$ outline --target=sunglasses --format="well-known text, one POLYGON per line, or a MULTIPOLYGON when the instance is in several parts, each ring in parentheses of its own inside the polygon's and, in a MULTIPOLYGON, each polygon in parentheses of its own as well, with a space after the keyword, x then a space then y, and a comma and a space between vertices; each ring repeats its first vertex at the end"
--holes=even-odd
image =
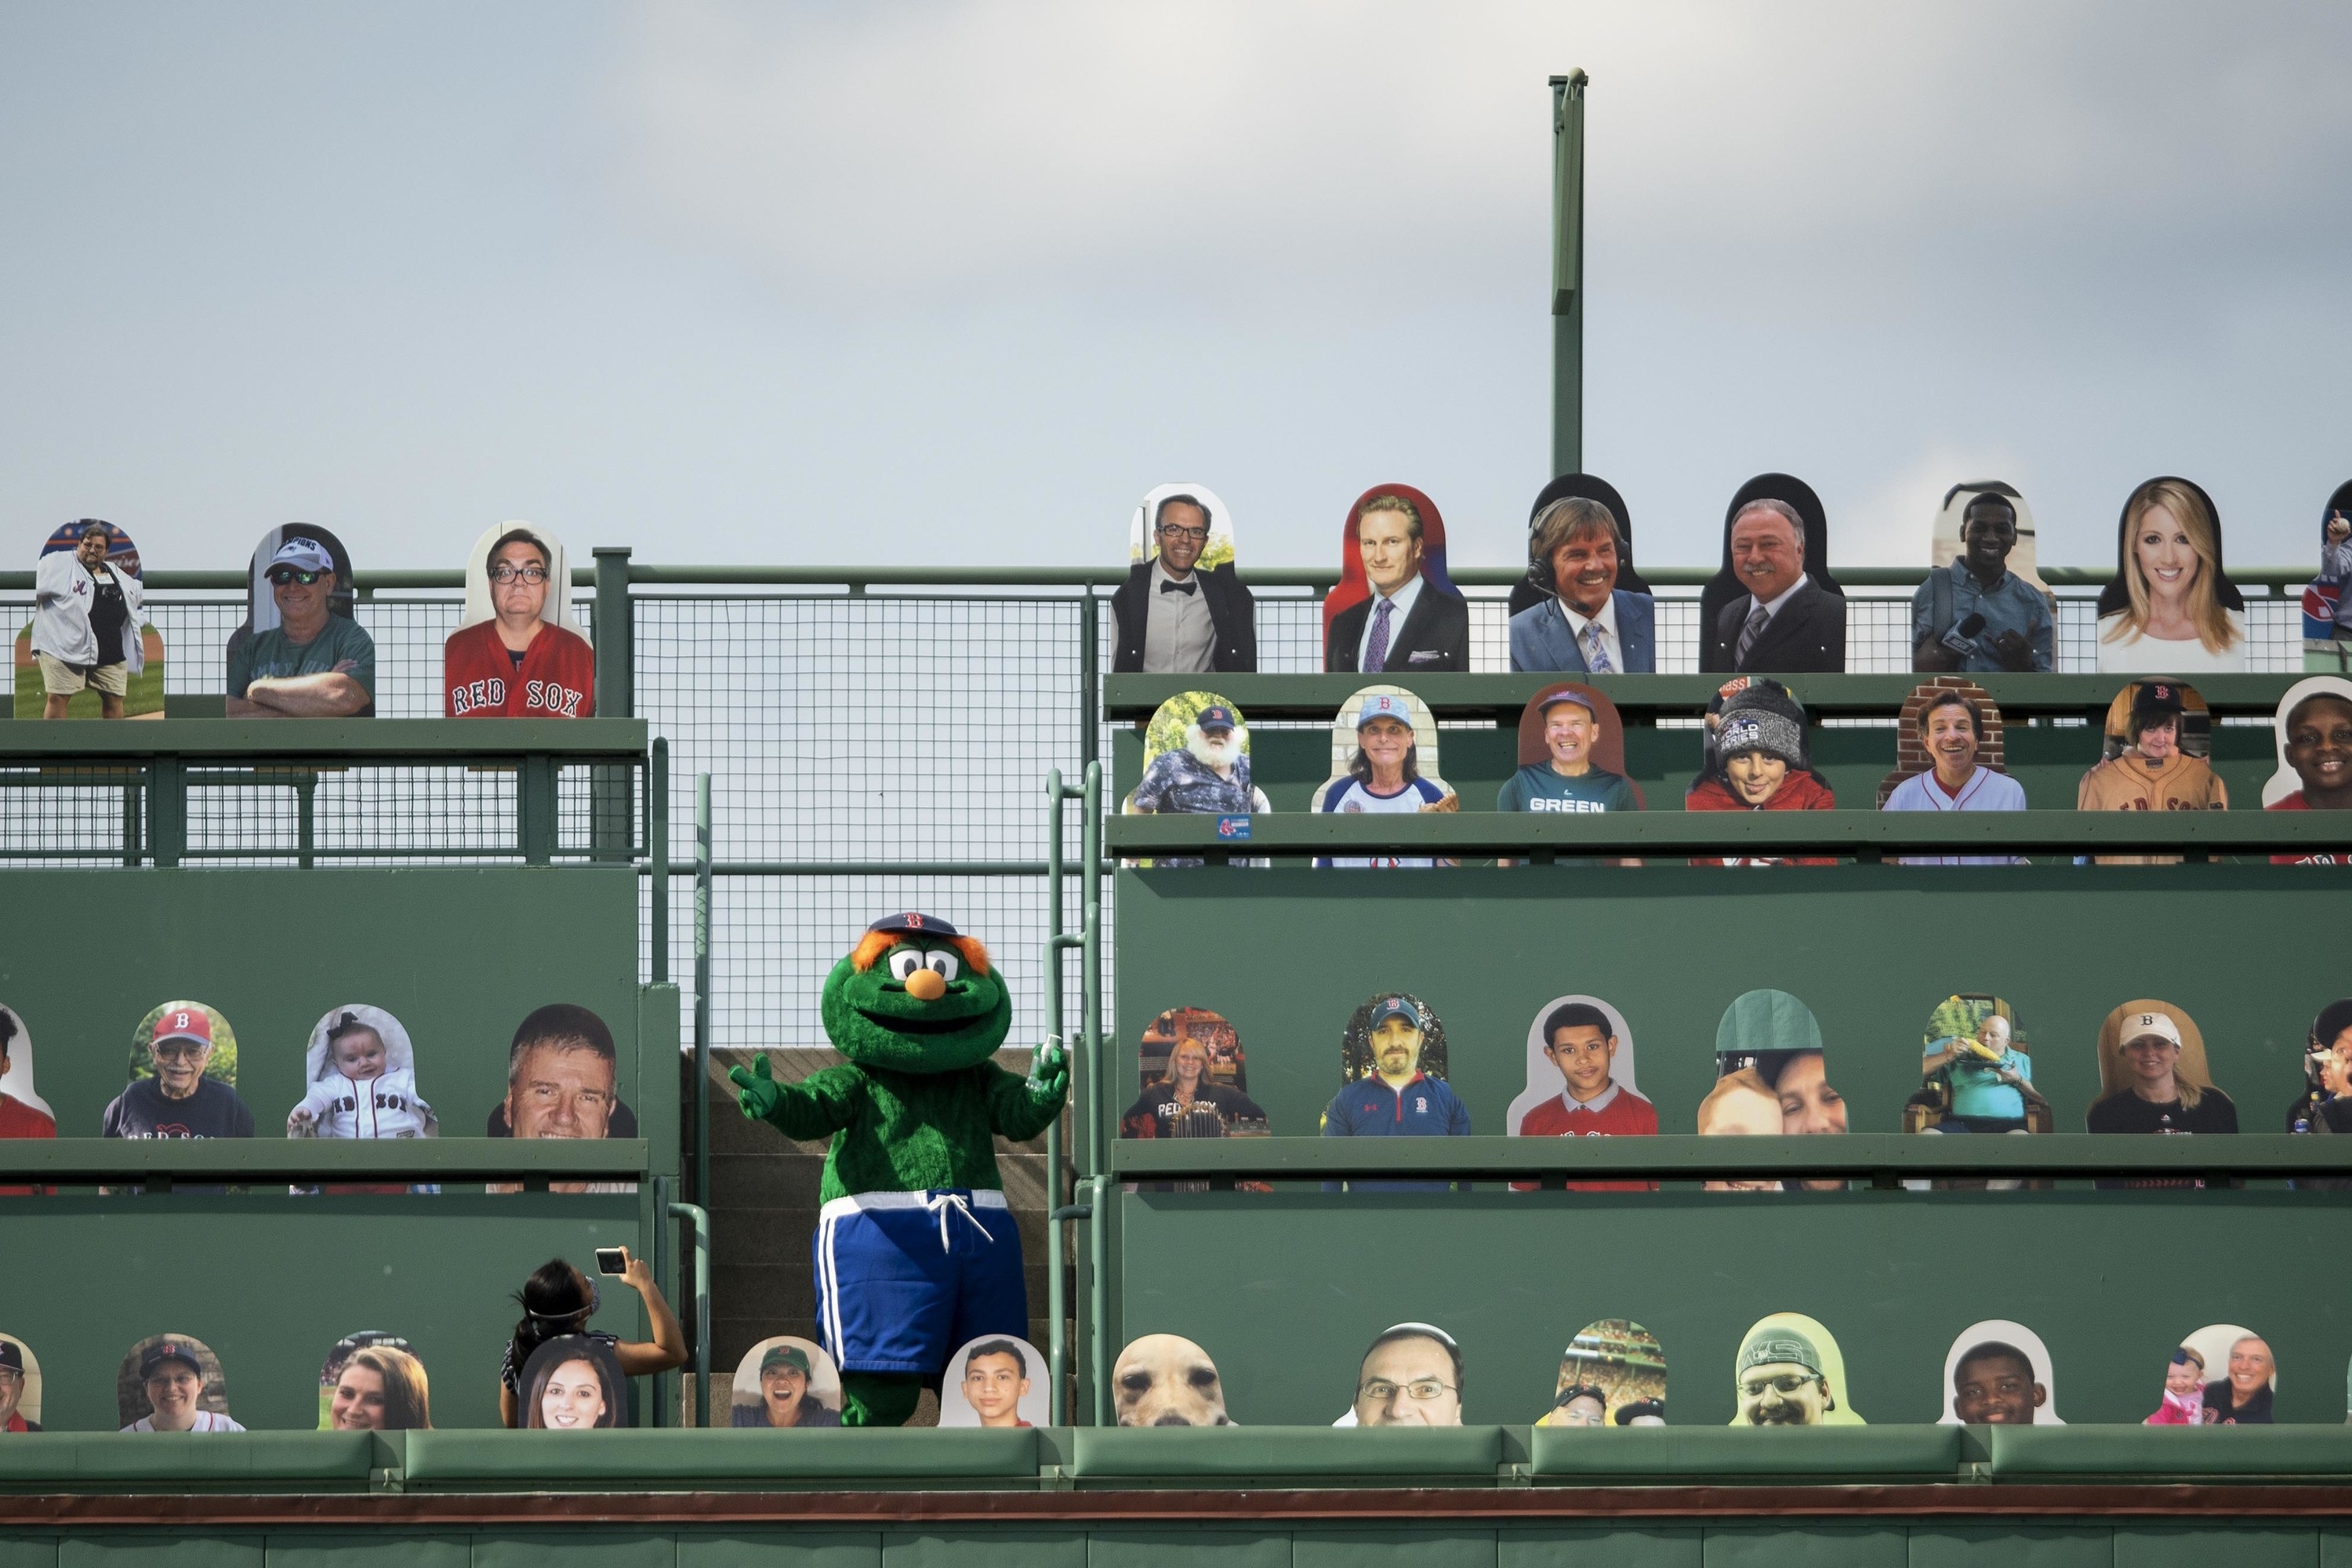
POLYGON ((269 581, 276 585, 286 585, 299 582, 305 585, 314 584, 326 574, 319 571, 304 571, 286 564, 271 567, 267 575, 269 581))

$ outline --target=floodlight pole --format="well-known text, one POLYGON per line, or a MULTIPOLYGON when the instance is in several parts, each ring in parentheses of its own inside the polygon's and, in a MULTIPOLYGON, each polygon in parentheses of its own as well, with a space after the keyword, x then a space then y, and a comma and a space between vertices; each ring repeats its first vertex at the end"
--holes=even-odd
POLYGON ((1588 76, 1580 69, 1549 79, 1554 106, 1554 173, 1552 204, 1553 263, 1552 267, 1553 374, 1550 477, 1582 471, 1583 226, 1584 104, 1588 76))

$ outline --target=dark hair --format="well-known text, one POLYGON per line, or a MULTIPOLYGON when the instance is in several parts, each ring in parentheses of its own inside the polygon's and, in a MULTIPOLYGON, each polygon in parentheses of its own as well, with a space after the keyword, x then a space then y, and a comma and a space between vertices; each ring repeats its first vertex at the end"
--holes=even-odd
POLYGON ((1213 519, 1210 509, 1195 496, 1188 493, 1179 493, 1163 498, 1155 508, 1153 521, 1155 531, 1163 525, 1165 509, 1173 504, 1190 505, 1201 513, 1203 528, 1213 526, 1213 519))
POLYGON ((1980 711, 1973 700, 1962 692, 1948 688, 1937 690, 1919 710, 1916 722, 1920 734, 1924 738, 1929 715, 1940 707, 1956 706, 1964 710, 1969 717, 1972 735, 1981 743, 1985 738, 1984 726, 1980 711))
POLYGON ((386 1430, 430 1429, 429 1383, 422 1362, 408 1352, 388 1345, 369 1345, 354 1351, 344 1363, 344 1372, 355 1364, 376 1373, 383 1384, 386 1430))
POLYGON ((1665 1409, 1663 1400, 1653 1398, 1634 1401, 1620 1407, 1612 1416, 1614 1424, 1620 1426, 1630 1426, 1635 1418, 1645 1415, 1654 1416, 1663 1422, 1665 1416, 1665 1409))
MULTIPOLYGON (((1360 783, 1369 785, 1372 777, 1372 769, 1362 748, 1360 744, 1348 763, 1347 773, 1360 783)), ((1420 779, 1417 763, 1417 741, 1409 743, 1402 767, 1402 779, 1409 784, 1420 779)))
POLYGON ((974 1344, 966 1355, 966 1365, 968 1369, 971 1362, 985 1355, 1006 1355, 1013 1358, 1024 1377, 1028 1375, 1029 1369, 1024 1351, 1018 1342, 1003 1338, 996 1338, 974 1344))
POLYGON ((2029 1381, 2035 1377, 2035 1369, 2031 1357, 2019 1348, 2004 1342, 1984 1342, 1967 1350, 1955 1364, 1954 1374, 1956 1384, 1964 1369, 1976 1362, 2003 1360, 2012 1362, 2023 1369, 2029 1381))
POLYGON ((77 534, 78 539, 86 539, 95 531, 111 542, 111 526, 104 521, 93 519, 79 520, 77 534))
POLYGON ((2315 702, 2331 701, 2352 708, 2352 699, 2337 691, 2323 689, 2312 693, 2296 702, 2286 715, 2285 729, 2291 731, 2305 710, 2315 702))
POLYGON ((561 1366, 575 1360, 587 1363, 595 1370, 604 1407, 595 1425, 599 1429, 620 1426, 626 1384, 610 1348, 583 1335, 551 1336, 554 1339, 572 1338, 576 1343, 576 1353, 548 1355, 525 1389, 520 1412, 520 1426, 526 1429, 537 1428, 540 1405, 548 1382, 561 1366))
POLYGON ((1454 1380, 1456 1397, 1460 1398, 1464 1381, 1464 1364, 1460 1347, 1451 1335, 1430 1324, 1414 1322, 1395 1325, 1381 1333, 1367 1347, 1360 1363, 1359 1381, 1360 1385, 1362 1361, 1366 1361, 1384 1344, 1412 1339, 1429 1340, 1441 1345, 1448 1354, 1454 1380))
POLYGON ((1605 1037, 1614 1037, 1614 1031, 1606 1015, 1599 1008, 1588 1003, 1571 1002, 1561 1005, 1546 1016, 1543 1026, 1543 1040, 1547 1047, 1550 1046, 1557 1032, 1565 1027, 1592 1026, 1600 1028, 1605 1037))
POLYGON ((542 566, 551 572, 553 564, 551 550, 542 540, 530 531, 520 528, 509 530, 494 542, 485 557, 485 570, 495 564, 499 552, 509 545, 519 542, 530 545, 541 554, 542 566))
POLYGON ((616 1064, 616 1051, 611 1033, 602 1019, 590 1009, 573 1004, 552 1004, 541 1007, 526 1017, 514 1035, 509 1056, 509 1079, 525 1050, 539 1046, 552 1046, 564 1049, 585 1048, 616 1064))
POLYGON ((1965 538, 1968 515, 1980 508, 1996 509, 2007 514, 2013 529, 2017 520, 2017 510, 2011 500, 1998 492, 1983 491, 1973 496, 1963 510, 1961 531, 1965 538))
POLYGON ((0 1008, 0 1054, 5 1054, 8 1046, 18 1035, 18 1024, 13 1013, 5 1008, 0 1008))
POLYGON ((513 1332, 510 1361, 519 1380, 531 1352, 550 1340, 582 1331, 594 1306, 594 1292, 573 1265, 560 1258, 552 1258, 534 1271, 512 1298, 524 1311, 513 1332))

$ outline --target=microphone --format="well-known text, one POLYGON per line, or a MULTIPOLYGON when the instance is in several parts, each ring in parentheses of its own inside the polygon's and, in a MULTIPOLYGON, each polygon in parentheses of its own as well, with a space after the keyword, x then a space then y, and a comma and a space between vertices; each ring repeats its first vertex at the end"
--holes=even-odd
POLYGON ((1977 651, 1975 638, 1984 630, 1986 618, 1979 613, 1972 612, 1941 637, 1942 646, 1958 655, 1965 657, 1977 651))

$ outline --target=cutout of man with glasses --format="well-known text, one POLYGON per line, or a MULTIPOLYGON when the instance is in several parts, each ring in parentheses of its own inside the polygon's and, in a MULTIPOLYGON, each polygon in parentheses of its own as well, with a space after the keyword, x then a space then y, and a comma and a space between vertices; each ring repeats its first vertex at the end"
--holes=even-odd
POLYGON ((323 545, 305 536, 288 539, 274 553, 266 573, 280 624, 232 641, 228 653, 225 713, 230 718, 373 716, 375 654, 372 637, 353 618, 332 614, 331 602, 339 587, 331 556, 323 545))
POLYGON ((568 585, 554 580, 554 552, 532 531, 518 527, 502 533, 488 551, 486 564, 492 616, 454 633, 445 643, 445 714, 448 717, 580 718, 594 716, 594 655, 588 641, 547 616, 551 593, 560 601, 568 585))
POLYGON ((154 1067, 154 1077, 135 1079, 109 1104, 103 1116, 102 1137, 136 1139, 252 1138, 255 1134, 255 1118, 233 1088, 205 1075, 215 1051, 213 1013, 200 1003, 184 1001, 168 1004, 157 1018, 148 1051, 154 1067))
POLYGON ((1362 1426, 1461 1426, 1462 1355, 1456 1341, 1431 1324, 1407 1321, 1386 1330, 1371 1342, 1360 1364, 1355 1398, 1349 1415, 1338 1424, 1362 1426))
POLYGON ((1181 492, 1159 499, 1152 520, 1155 552, 1149 560, 1137 563, 1110 601, 1118 635, 1113 667, 1116 672, 1181 673, 1256 671, 1257 657, 1253 599, 1229 559, 1209 569, 1198 566, 1211 537, 1213 521, 1206 498, 1181 492))

